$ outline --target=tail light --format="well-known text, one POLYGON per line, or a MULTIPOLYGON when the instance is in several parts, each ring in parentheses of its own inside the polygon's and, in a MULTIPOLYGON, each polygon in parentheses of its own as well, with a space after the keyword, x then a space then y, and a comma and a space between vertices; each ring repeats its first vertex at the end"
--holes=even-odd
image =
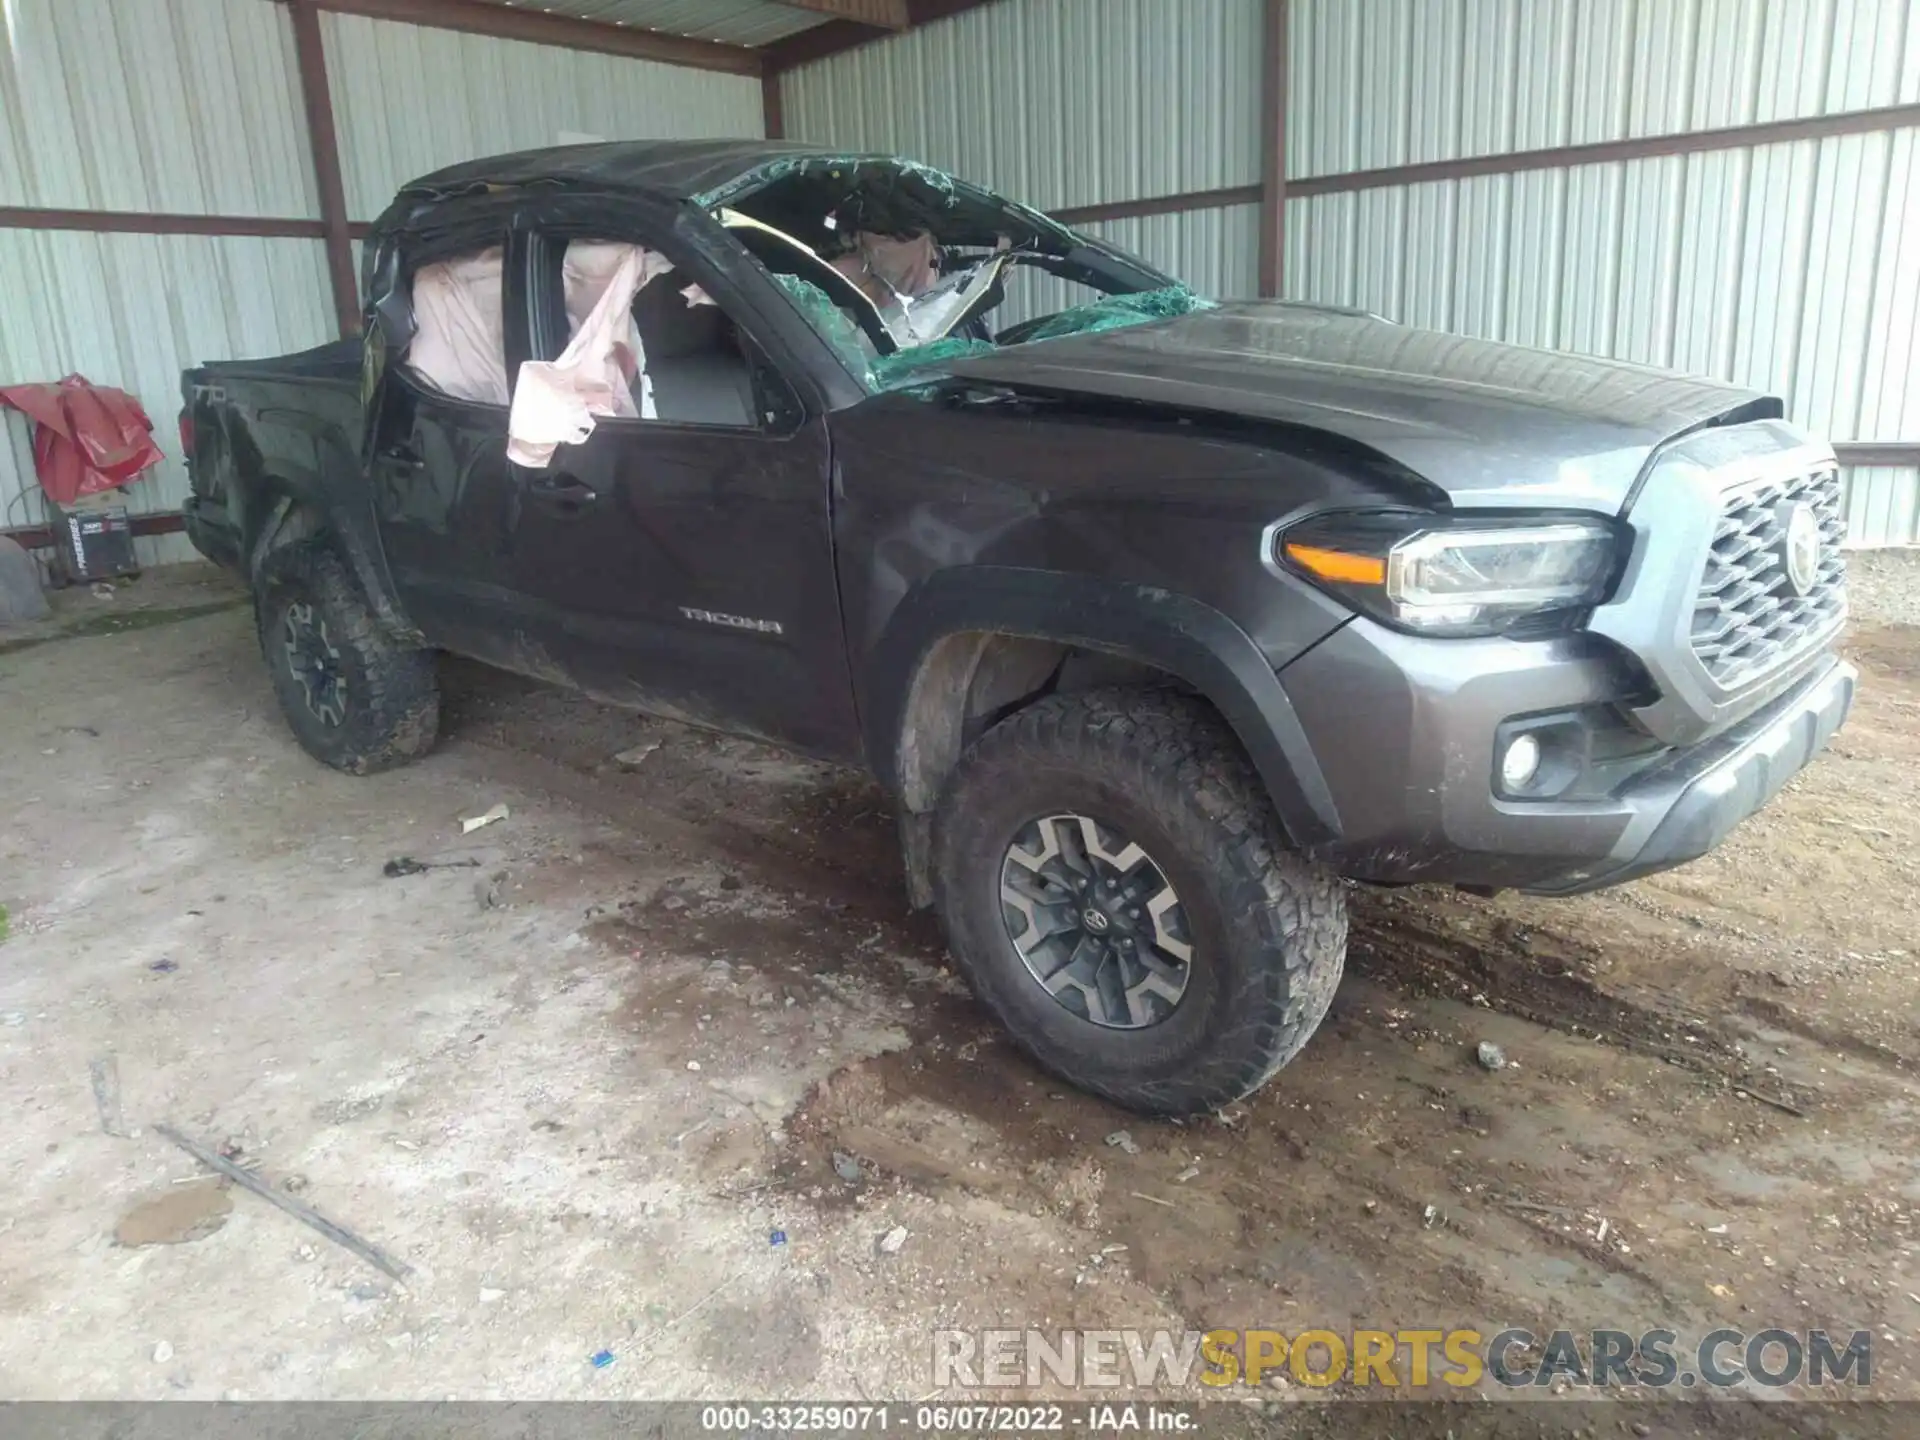
POLYGON ((191 458, 194 452, 194 425, 191 411, 183 407, 178 416, 178 428, 183 458, 191 458))

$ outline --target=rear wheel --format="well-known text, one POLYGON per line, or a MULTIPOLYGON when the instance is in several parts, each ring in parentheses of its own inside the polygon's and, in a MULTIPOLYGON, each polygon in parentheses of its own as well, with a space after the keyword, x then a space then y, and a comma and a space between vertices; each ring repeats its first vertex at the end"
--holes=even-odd
POLYGON ((935 827, 935 883, 953 951, 976 994, 1039 1063, 1077 1086, 1148 1113, 1179 1115, 1214 1109, 1253 1091, 1298 1051, 1323 1018, 1341 973, 1346 939, 1345 891, 1336 875, 1287 851, 1269 800, 1230 732, 1209 707, 1168 691, 1112 690, 1049 698, 988 731, 964 756, 943 799, 935 827))
POLYGON ((256 592, 256 610, 262 649, 283 714, 302 747, 324 763, 355 774, 369 774, 405 763, 430 750, 437 733, 439 705, 433 652, 395 644, 380 628, 344 562, 324 540, 306 540, 271 553, 261 565, 256 592))

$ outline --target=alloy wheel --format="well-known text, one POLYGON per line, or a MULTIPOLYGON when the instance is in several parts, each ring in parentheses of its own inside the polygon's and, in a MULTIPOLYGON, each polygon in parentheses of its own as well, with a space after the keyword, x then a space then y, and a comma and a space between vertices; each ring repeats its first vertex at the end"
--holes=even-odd
POLYGON ((1062 813, 1031 820, 1015 835, 1003 858, 1000 894, 1006 932, 1029 973, 1062 1007, 1094 1024, 1113 1029, 1143 1029, 1165 1021, 1182 1000, 1192 972, 1192 941, 1180 900, 1162 868, 1140 846, 1119 830, 1083 815, 1062 813))
POLYGON ((308 602, 296 601, 288 606, 282 620, 282 641, 293 677, 301 688, 308 710, 329 727, 339 727, 346 720, 347 690, 342 656, 330 637, 325 619, 308 602))

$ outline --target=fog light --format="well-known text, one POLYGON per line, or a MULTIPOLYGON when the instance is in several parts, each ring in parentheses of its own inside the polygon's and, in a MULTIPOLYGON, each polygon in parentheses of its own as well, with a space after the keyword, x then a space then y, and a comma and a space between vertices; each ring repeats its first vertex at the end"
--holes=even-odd
POLYGON ((1539 743, 1533 736, 1524 734, 1512 740, 1506 747, 1500 759, 1500 774, 1503 788, 1511 793, 1523 790, 1536 776, 1540 768, 1541 752, 1539 743))

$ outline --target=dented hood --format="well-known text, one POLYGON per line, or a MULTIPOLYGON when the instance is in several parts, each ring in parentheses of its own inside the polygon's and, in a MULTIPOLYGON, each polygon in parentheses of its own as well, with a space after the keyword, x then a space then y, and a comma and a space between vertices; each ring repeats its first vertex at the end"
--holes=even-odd
POLYGON ((1110 398, 1310 427, 1369 447, 1443 488, 1457 506, 1563 506, 1614 513, 1623 506, 1652 450, 1666 439, 1738 412, 1740 420, 1780 415, 1779 401, 1721 383, 1619 362, 1403 327, 1364 313, 1277 302, 1228 304, 1173 320, 1068 337, 968 357, 950 366, 957 375, 1021 389, 1110 398))

